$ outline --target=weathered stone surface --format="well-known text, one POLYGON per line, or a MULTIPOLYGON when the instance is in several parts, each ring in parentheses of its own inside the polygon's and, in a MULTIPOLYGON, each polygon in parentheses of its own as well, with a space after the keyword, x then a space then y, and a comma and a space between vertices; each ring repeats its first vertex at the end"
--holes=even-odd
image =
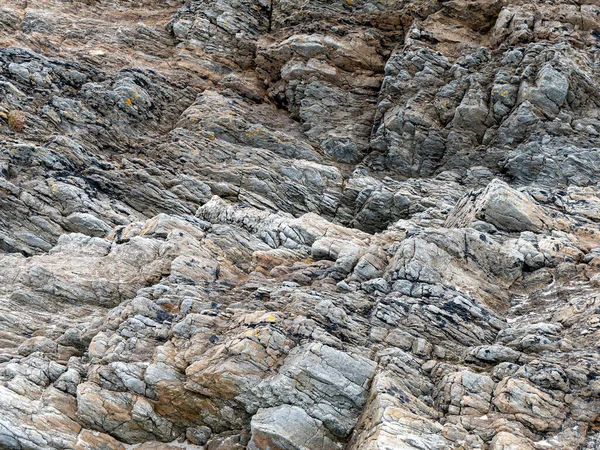
POLYGON ((495 179, 486 188, 483 192, 476 194, 474 193, 464 197, 457 207, 449 216, 447 220, 447 226, 468 226, 475 220, 481 220, 490 224, 503 231, 540 231, 550 219, 546 218, 547 214, 526 195, 510 188, 507 184, 495 179))
POLYGON ((598 346, 600 335, 600 152, 600 7, 593 1, 456 0, 340 1, 95 0, 82 2, 4 0, 0 6, 0 448, 23 450, 73 449, 324 450, 436 449, 492 450, 595 449, 600 445, 600 368, 598 346))
POLYGON ((276 450, 302 450, 314 449, 331 450, 340 448, 324 432, 320 423, 306 414, 303 409, 294 406, 284 405, 279 407, 260 410, 254 415, 251 424, 252 440, 248 448, 253 449, 269 448, 276 450))

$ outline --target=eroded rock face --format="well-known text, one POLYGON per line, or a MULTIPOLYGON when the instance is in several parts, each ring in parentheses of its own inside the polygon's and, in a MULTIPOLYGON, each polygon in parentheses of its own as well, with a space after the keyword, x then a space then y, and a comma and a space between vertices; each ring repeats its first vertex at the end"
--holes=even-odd
POLYGON ((600 134, 600 8, 595 2, 495 0, 319 1, 100 0, 83 2, 6 0, 0 6, 0 448, 13 450, 94 449, 315 450, 451 449, 488 450, 596 449, 600 444, 600 309, 600 199, 598 195, 600 134))

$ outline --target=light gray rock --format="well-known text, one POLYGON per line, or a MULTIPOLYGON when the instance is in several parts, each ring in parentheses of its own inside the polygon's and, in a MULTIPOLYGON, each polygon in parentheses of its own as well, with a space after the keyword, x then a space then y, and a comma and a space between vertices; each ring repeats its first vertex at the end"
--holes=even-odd
POLYGON ((327 435, 319 421, 312 418, 302 409, 292 405, 283 405, 278 407, 259 410, 253 417, 251 424, 252 438, 249 448, 253 449, 302 450, 317 449, 328 450, 341 449, 340 445, 331 440, 327 435))
POLYGON ((447 226, 467 226, 475 220, 481 220, 489 223, 499 229, 506 231, 540 231, 544 226, 545 212, 529 197, 525 194, 511 188, 505 183, 496 179, 489 184, 484 191, 470 194, 464 197, 447 219, 447 226))

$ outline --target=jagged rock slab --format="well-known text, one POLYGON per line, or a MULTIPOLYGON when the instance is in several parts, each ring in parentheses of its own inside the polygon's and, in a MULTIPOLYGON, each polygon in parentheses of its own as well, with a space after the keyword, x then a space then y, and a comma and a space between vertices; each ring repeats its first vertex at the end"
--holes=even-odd
POLYGON ((600 292, 599 107, 600 9, 595 2, 492 0, 321 1, 105 0, 66 2, 58 0, 5 0, 0 7, 0 447, 10 449, 177 449, 220 450, 451 449, 488 450, 596 449, 600 416, 600 292))

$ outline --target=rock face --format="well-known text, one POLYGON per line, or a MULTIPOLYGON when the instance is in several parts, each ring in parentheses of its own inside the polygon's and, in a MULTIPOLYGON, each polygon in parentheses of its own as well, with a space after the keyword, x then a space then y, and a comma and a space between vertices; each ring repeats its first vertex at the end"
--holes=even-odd
POLYGON ((600 11, 596 1, 447 0, 238 1, 222 0, 6 0, 0 3, 0 450, 70 449, 337 450, 427 449, 432 450, 590 450, 600 448, 600 11))

